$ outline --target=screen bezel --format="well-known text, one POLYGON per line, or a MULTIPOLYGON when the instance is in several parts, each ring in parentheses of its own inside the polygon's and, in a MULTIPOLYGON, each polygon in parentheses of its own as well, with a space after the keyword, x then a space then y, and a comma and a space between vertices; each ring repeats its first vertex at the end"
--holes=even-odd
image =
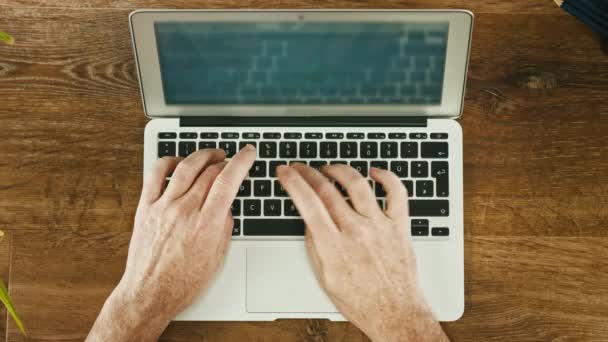
POLYGON ((145 114, 150 118, 165 117, 198 116, 328 116, 413 116, 458 118, 462 113, 465 83, 473 18, 472 12, 464 10, 448 10, 442 11, 424 10, 243 10, 138 10, 131 13, 129 18, 145 114), (400 22, 432 22, 449 23, 442 101, 440 105, 364 104, 329 105, 325 104, 263 105, 166 105, 164 97, 154 26, 156 21, 237 21, 242 22, 319 21, 400 22))

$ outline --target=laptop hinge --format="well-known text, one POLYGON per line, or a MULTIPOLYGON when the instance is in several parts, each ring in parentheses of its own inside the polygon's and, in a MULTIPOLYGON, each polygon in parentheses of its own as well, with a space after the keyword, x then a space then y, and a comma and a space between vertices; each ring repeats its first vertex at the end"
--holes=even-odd
POLYGON ((398 117, 394 116, 348 117, 339 116, 309 117, 255 117, 213 116, 188 116, 186 117, 180 117, 180 127, 187 127, 224 126, 249 126, 256 127, 267 126, 271 127, 282 126, 337 127, 379 127, 383 126, 398 127, 427 127, 427 117, 398 117))

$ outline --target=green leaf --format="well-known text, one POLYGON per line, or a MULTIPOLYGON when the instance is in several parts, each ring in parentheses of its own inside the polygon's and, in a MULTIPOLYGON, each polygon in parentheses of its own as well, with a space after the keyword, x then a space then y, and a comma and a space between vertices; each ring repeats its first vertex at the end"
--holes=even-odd
POLYGON ((14 43, 14 41, 13 37, 6 33, 2 31, 0 31, 0 40, 9 45, 13 45, 14 43))
POLYGON ((5 306, 13 318, 18 327, 24 336, 26 334, 25 329, 23 324, 16 311, 9 296, 8 291, 3 282, 0 278, 0 300, 5 306))

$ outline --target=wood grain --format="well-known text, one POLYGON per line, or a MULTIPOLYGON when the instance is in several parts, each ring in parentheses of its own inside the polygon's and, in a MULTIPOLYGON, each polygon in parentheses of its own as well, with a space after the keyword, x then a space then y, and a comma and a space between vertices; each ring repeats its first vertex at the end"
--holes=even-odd
POLYGON ((380 2, 372 2, 349 0, 336 1, 308 0, 295 2, 283 0, 262 1, 258 0, 251 0, 230 2, 219 0, 214 0, 202 2, 194 0, 93 0, 86 1, 73 0, 4 0, 5 6, 12 7, 45 8, 52 7, 83 8, 89 9, 108 8, 127 8, 132 9, 145 8, 211 9, 234 8, 279 8, 308 9, 331 8, 363 9, 374 8, 407 9, 467 9, 476 12, 509 13, 542 13, 559 11, 557 7, 551 0, 535 1, 517 0, 511 1, 493 0, 489 1, 445 0, 388 0, 380 2))
MULTIPOLYGON (((469 7, 480 13, 476 16, 464 114, 460 121, 464 131, 466 270, 466 314, 461 320, 443 325, 453 340, 604 340, 608 334, 608 264, 608 62, 591 31, 548 1, 388 1, 378 2, 259 1, 237 2, 217 1, 205 2, 205 7, 382 8, 469 7)), ((0 45, 0 120, 4 139, 0 154, 0 229, 10 232, 10 291, 31 335, 23 339, 12 322, 8 322, 7 341, 79 341, 84 338, 103 301, 121 276, 141 184, 143 130, 146 120, 142 112, 127 23, 128 12, 137 7, 201 7, 198 2, 137 0, 109 1, 4 0, 0 6, 0 28, 12 33, 18 42, 13 46, 0 45)), ((366 341, 365 337, 351 324, 312 320, 287 320, 276 322, 237 323, 215 322, 181 322, 171 324, 163 336, 164 341, 204 340, 209 341, 366 341)), ((2 270, 4 241, 0 246, 0 275, 9 277, 2 270)))

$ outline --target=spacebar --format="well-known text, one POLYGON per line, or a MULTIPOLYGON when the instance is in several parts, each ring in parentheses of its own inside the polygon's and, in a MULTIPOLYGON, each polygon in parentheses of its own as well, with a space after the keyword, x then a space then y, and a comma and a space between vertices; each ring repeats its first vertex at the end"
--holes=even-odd
POLYGON ((299 219, 244 219, 243 223, 244 231, 244 235, 255 236, 300 236, 304 235, 304 231, 305 225, 303 220, 299 219))
POLYGON ((434 216, 449 216, 449 200, 409 200, 409 204, 410 216, 414 217, 425 216, 433 217, 434 216))

